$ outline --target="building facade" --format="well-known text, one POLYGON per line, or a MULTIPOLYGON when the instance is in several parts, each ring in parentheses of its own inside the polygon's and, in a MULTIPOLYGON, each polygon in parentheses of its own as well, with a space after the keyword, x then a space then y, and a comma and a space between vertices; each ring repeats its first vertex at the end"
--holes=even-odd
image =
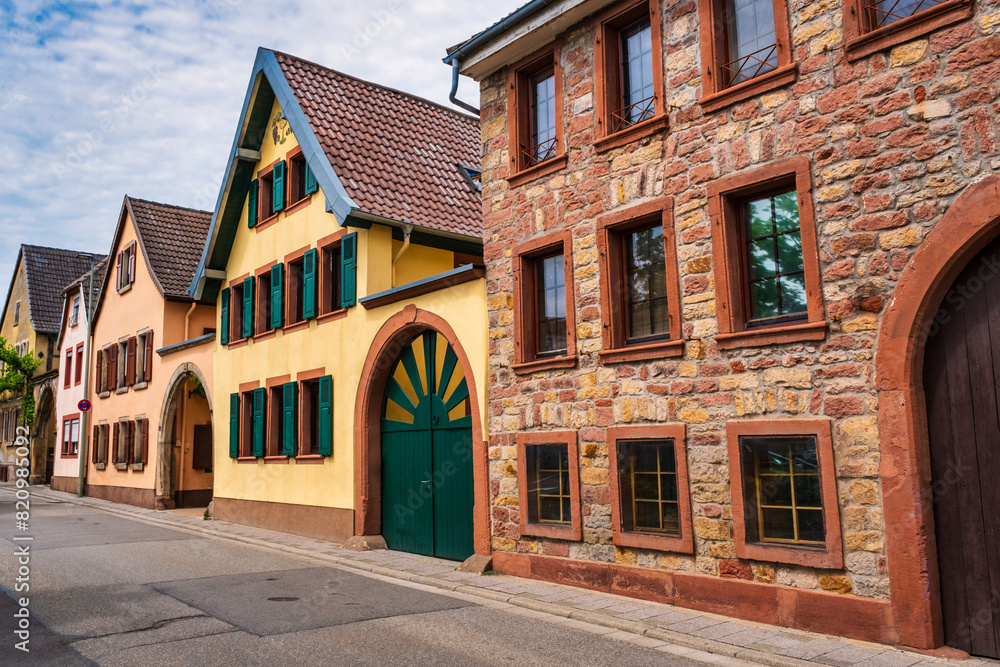
POLYGON ((1000 525, 985 509, 995 502, 998 469, 995 359, 1000 348, 996 240, 1000 233, 1000 162, 997 145, 1000 4, 992 0, 925 3, 844 1, 724 0, 621 2, 564 0, 533 3, 452 51, 446 59, 481 85, 485 257, 489 312, 489 475, 494 569, 789 626, 926 649, 949 645, 981 656, 1000 656, 1000 525))
POLYGON ((90 440, 86 495, 150 508, 199 507, 211 502, 213 478, 212 435, 212 356, 215 333, 215 305, 193 300, 186 294, 211 220, 211 213, 126 197, 123 203, 94 316, 90 392, 93 407, 88 419, 90 440))
MULTIPOLYGON (((89 269, 91 261, 99 261, 103 256, 31 245, 21 245, 0 323, 0 335, 22 354, 30 353, 41 362, 29 379, 35 405, 35 420, 29 427, 30 467, 29 483, 35 484, 48 483, 53 476, 56 444, 60 427, 57 423, 56 408, 60 361, 56 343, 59 333, 62 308, 62 290, 70 282, 89 269)), ((20 396, 2 395, 0 399, 0 456, 0 479, 13 481, 13 464, 17 425, 24 425, 20 396)))
POLYGON ((106 259, 96 260, 92 277, 90 270, 63 289, 63 305, 60 331, 55 347, 61 358, 59 379, 57 383, 56 412, 57 437, 54 458, 53 474, 50 484, 54 490, 77 493, 81 473, 86 471, 85 467, 81 470, 79 457, 89 419, 78 406, 87 396, 90 350, 88 346, 90 342, 88 313, 95 304, 97 298, 88 298, 88 294, 99 296, 107 265, 106 259))
POLYGON ((221 519, 372 547, 378 545, 461 560, 489 550, 485 465, 484 427, 486 354, 486 322, 478 189, 478 123, 473 117, 283 54, 261 49, 257 56, 214 221, 191 292, 198 299, 219 298, 214 402, 228 418, 216 421, 216 449, 214 514, 221 519))

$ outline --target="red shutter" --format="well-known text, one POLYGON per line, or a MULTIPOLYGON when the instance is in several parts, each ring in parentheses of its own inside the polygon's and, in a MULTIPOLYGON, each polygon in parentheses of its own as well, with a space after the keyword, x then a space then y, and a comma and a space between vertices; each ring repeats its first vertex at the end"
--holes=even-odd
POLYGON ((109 460, 108 451, 110 427, 107 423, 101 426, 101 438, 100 457, 100 461, 105 463, 109 460))
POLYGON ((84 349, 82 344, 77 346, 76 351, 76 363, 74 380, 74 384, 80 384, 82 380, 82 368, 84 360, 84 349))
POLYGON ((92 461, 95 465, 99 462, 98 449, 100 433, 100 425, 93 425, 93 435, 91 443, 92 461))
POLYGON ((109 391, 114 391, 117 387, 117 369, 118 345, 114 343, 108 351, 108 387, 109 391))
POLYGON ((73 356, 72 349, 71 347, 66 354, 65 372, 64 383, 64 388, 69 389, 71 386, 71 380, 73 356))
POLYGON ((145 465, 148 459, 149 419, 143 419, 141 422, 141 462, 145 465))
POLYGON ((136 369, 136 344, 137 342, 135 337, 129 337, 127 344, 126 382, 127 386, 133 386, 135 383, 136 369))
POLYGON ((122 285, 122 252, 118 251, 116 258, 116 289, 121 289, 122 285))
POLYGON ((151 381, 151 374, 153 354, 153 331, 151 330, 145 336, 144 372, 143 379, 145 383, 151 381))
POLYGON ((135 277, 135 269, 136 247, 134 241, 131 245, 131 250, 129 254, 128 279, 129 284, 133 284, 135 277))
POLYGON ((120 462, 118 454, 119 453, 120 423, 117 422, 113 424, 112 457, 113 463, 118 463, 120 462))

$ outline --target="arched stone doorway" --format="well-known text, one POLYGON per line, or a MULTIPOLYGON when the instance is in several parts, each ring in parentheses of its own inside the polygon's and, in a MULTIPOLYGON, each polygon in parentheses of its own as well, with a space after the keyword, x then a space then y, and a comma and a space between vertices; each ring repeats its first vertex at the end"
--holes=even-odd
POLYGON ((31 459, 29 484, 46 484, 50 482, 53 474, 55 450, 58 428, 56 423, 54 392, 49 384, 44 384, 37 396, 34 426, 31 435, 31 459))
POLYGON ((468 407, 472 439, 473 545, 476 554, 491 554, 488 516, 487 457, 474 369, 452 327, 441 317, 408 305, 384 324, 371 345, 361 376, 355 410, 355 536, 376 536, 382 534, 383 501, 382 430, 387 386, 401 356, 414 340, 427 331, 439 334, 453 352, 468 388, 468 407))
POLYGON ((1000 177, 993 176, 968 187, 925 238, 910 259, 896 287, 880 328, 876 358, 876 384, 879 400, 880 474, 882 484, 892 613, 902 644, 926 650, 944 645, 940 573, 935 530, 934 501, 926 397, 923 378, 926 343, 935 326, 935 318, 947 292, 971 260, 1000 235, 1000 177))
POLYGON ((164 397, 157 439, 156 504, 158 508, 206 507, 212 498, 213 469, 212 414, 211 396, 204 373, 193 363, 183 363, 176 369, 169 382, 164 397))

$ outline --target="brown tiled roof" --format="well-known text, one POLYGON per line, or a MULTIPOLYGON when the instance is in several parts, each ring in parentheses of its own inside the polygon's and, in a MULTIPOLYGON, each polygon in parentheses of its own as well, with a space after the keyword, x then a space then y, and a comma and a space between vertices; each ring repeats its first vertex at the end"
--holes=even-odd
POLYGON ((429 228, 482 238, 481 199, 462 175, 459 164, 478 168, 480 164, 480 132, 479 119, 414 96, 357 79, 283 53, 274 53, 291 89, 339 178, 352 199, 365 212, 429 228))
MULTIPOLYGON (((100 295, 108 263, 106 256, 94 265, 94 273, 92 293, 91 297, 95 302, 100 295)), ((82 285, 87 285, 89 280, 90 271, 89 268, 86 272, 63 289, 64 294, 77 288, 82 285)), ((86 309, 88 304, 82 305, 86 309)))
POLYGON ((201 257, 212 218, 212 212, 191 209, 127 197, 127 204, 136 227, 146 261, 155 281, 165 296, 187 297, 190 284, 201 257))
POLYGON ((105 256, 76 251, 29 245, 22 245, 22 254, 27 282, 31 324, 37 332, 48 333, 57 333, 60 329, 63 304, 63 288, 76 277, 90 269, 91 256, 101 261, 105 256))

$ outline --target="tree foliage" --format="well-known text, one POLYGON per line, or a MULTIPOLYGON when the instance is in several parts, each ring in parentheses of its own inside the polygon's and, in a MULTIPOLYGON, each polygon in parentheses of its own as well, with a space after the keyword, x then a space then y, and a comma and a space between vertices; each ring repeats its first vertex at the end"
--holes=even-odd
POLYGON ((13 347, 4 338, 0 336, 0 361, 2 365, 0 372, 0 393, 10 392, 16 395, 21 393, 21 413, 24 419, 24 424, 30 427, 34 420, 35 414, 35 405, 33 393, 28 386, 30 375, 40 364, 39 360, 34 358, 30 353, 20 356, 13 347))

